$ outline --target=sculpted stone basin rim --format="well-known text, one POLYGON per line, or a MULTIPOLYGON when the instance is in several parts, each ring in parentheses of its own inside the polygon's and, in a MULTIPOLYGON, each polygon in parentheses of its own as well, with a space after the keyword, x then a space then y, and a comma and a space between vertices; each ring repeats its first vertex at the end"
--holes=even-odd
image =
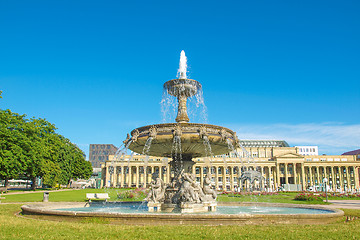
POLYGON ((221 155, 229 152, 228 141, 230 140, 233 145, 235 145, 237 140, 236 134, 232 130, 222 127, 208 124, 190 123, 168 123, 164 124, 155 124, 134 129, 131 133, 133 140, 128 148, 135 152, 142 153, 145 145, 149 137, 152 137, 151 147, 149 150, 148 155, 153 156, 172 158, 174 154, 173 145, 173 139, 175 134, 179 135, 181 139, 181 153, 183 158, 207 157, 206 149, 204 146, 204 136, 206 136, 211 144, 211 150, 214 155, 221 155))

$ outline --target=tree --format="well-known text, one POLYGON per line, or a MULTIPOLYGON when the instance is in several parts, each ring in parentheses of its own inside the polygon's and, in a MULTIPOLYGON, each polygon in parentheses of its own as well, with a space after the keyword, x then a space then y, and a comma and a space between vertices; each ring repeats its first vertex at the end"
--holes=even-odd
POLYGON ((19 115, 8 110, 5 111, 1 110, 0 113, 0 178, 5 180, 5 186, 9 185, 7 180, 18 177, 24 168, 24 164, 26 161, 26 157, 24 151, 29 143, 25 135, 22 130, 25 126, 25 115, 19 115))
POLYGON ((43 181, 43 184, 51 187, 55 187, 59 182, 61 177, 61 170, 59 165, 49 160, 43 160, 41 163, 41 173, 43 181))
POLYGON ((84 153, 74 144, 68 139, 57 133, 55 125, 43 119, 38 119, 34 118, 27 120, 25 115, 19 115, 8 110, 0 110, 0 178, 5 180, 6 185, 10 178, 16 178, 20 175, 26 176, 32 180, 32 188, 35 189, 36 185, 36 178, 41 176, 44 184, 52 187, 58 184, 68 184, 72 178, 89 178, 92 173, 92 168, 90 162, 86 161, 84 157, 84 153))
POLYGON ((61 177, 59 183, 64 184, 69 184, 71 179, 75 179, 79 178, 88 179, 91 175, 93 171, 92 168, 91 163, 85 160, 84 153, 74 144, 70 142, 70 140, 60 135, 53 135, 54 138, 51 141, 53 142, 52 146, 55 147, 53 156, 55 157, 54 161, 57 161, 61 169, 61 177), (57 144, 53 144, 56 140, 57 144))

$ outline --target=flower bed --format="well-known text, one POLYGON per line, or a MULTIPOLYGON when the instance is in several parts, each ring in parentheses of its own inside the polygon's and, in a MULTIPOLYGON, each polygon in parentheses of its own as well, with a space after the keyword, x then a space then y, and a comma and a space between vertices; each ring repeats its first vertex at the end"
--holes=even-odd
POLYGON ((225 195, 242 196, 263 196, 278 195, 278 193, 276 192, 232 192, 224 191, 220 194, 225 195))
POLYGON ((302 193, 301 193, 295 196, 294 200, 305 201, 323 201, 323 199, 319 194, 309 193, 304 192, 302 193))
POLYGON ((147 189, 143 188, 137 188, 133 190, 129 190, 119 193, 118 195, 118 199, 126 201, 133 200, 141 200, 147 195, 148 191, 147 189))
MULTIPOLYGON (((351 193, 353 194, 349 193, 328 193, 328 198, 335 198, 333 199, 340 198, 345 198, 356 199, 360 199, 360 193, 351 193)), ((325 193, 321 193, 321 196, 326 197, 325 193)))

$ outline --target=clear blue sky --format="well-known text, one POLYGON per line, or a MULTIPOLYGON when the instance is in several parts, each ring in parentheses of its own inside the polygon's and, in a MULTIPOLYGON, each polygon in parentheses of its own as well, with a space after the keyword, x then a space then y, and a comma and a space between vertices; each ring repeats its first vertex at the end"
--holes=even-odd
POLYGON ((240 139, 284 139, 291 145, 318 145, 320 153, 337 154, 360 147, 360 1, 159 1, 18 1, 2 0, 0 4, 0 88, 3 92, 0 108, 47 119, 58 127, 58 132, 77 144, 87 153, 89 143, 112 143, 118 147, 132 129, 149 124, 160 123, 162 118, 160 107, 163 83, 176 77, 180 51, 185 50, 190 66, 188 75, 202 83, 208 114, 208 123, 226 126, 236 131, 240 139))

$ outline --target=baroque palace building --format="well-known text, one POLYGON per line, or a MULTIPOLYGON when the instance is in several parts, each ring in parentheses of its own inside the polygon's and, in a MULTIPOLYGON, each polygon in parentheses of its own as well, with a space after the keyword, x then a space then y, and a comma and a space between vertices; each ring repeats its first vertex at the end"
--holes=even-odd
MULTIPOLYGON (((245 148, 236 150, 240 156, 236 156, 232 153, 222 156, 216 156, 209 158, 198 158, 192 159, 195 163, 192 168, 192 173, 195 174, 197 181, 202 185, 206 174, 211 171, 213 185, 217 191, 237 191, 249 187, 249 183, 245 182, 241 183, 239 179, 243 171, 250 170, 255 170, 260 171, 263 177, 262 186, 260 186, 260 182, 255 183, 257 189, 262 189, 268 191, 286 190, 293 191, 298 191, 310 189, 315 190, 319 190, 323 183, 325 176, 328 180, 327 185, 327 190, 340 192, 347 191, 359 191, 359 181, 360 159, 355 155, 301 155, 299 147, 290 147, 285 141, 273 140, 241 140, 241 145, 245 148)), ((174 172, 169 163, 171 159, 134 154, 131 156, 125 156, 124 160, 116 160, 113 155, 109 156, 109 160, 102 164, 102 187, 149 187, 152 180, 152 174, 155 173, 166 183, 170 183, 174 177, 174 172)))

